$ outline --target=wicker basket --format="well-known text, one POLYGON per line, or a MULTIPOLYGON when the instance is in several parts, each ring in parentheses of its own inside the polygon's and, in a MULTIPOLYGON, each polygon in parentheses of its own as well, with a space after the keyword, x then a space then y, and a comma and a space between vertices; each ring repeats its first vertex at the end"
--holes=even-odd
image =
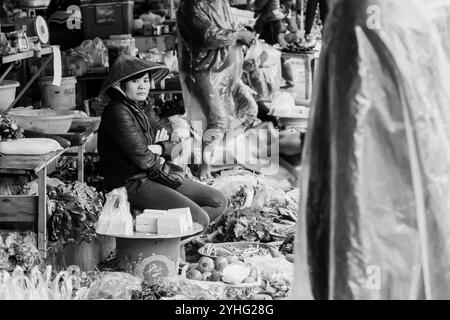
POLYGON ((89 106, 90 112, 92 116, 100 117, 104 109, 108 104, 110 100, 109 99, 108 97, 104 96, 98 96, 100 97, 91 98, 89 101, 89 106))

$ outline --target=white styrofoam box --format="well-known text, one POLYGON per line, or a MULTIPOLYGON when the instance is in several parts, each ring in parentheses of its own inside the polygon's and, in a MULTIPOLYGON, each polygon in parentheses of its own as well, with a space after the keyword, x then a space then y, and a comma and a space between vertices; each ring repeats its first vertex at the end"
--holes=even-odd
POLYGON ((136 224, 136 232, 148 233, 157 234, 157 220, 155 217, 154 224, 136 224))
POLYGON ((193 228, 193 221, 189 206, 185 208, 169 209, 168 212, 168 214, 177 214, 183 216, 186 222, 187 228, 188 230, 192 230, 193 228))
POLYGON ((158 218, 168 213, 167 212, 166 210, 144 210, 143 214, 140 215, 136 217, 136 230, 137 232, 141 232, 158 233, 157 224, 158 218))
POLYGON ((183 234, 186 230, 186 222, 184 217, 180 215, 172 214, 165 215, 161 215, 157 220, 157 227, 159 235, 178 235, 183 234))
POLYGON ((148 214, 165 214, 169 211, 165 210, 156 210, 150 209, 146 209, 143 211, 143 215, 148 214))

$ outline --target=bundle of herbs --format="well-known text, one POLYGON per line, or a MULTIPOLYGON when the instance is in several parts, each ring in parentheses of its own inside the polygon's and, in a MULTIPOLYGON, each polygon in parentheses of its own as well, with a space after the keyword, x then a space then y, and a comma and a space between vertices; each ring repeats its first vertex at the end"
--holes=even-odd
POLYGON ((265 215, 264 211, 259 209, 246 208, 235 210, 230 209, 225 213, 223 214, 219 221, 210 225, 210 227, 207 233, 214 233, 215 235, 214 239, 211 239, 215 242, 227 242, 250 241, 270 242, 271 240, 270 232, 271 226, 271 219, 265 215))
POLYGON ((97 192, 95 188, 91 187, 84 183, 76 182, 68 185, 60 185, 56 187, 49 187, 47 192, 48 196, 48 212, 52 215, 48 221, 48 226, 49 240, 53 242, 60 241, 63 245, 77 243, 78 244, 84 241, 89 242, 96 236, 94 225, 97 221, 105 200, 102 192, 97 192))

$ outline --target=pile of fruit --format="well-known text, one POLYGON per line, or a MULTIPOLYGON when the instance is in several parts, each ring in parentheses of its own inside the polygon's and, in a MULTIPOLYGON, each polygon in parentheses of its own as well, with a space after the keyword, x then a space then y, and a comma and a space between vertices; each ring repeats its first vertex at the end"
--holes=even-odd
POLYGON ((207 257, 203 257, 199 259, 198 263, 191 263, 188 267, 186 275, 186 278, 192 280, 217 282, 221 281, 230 284, 248 284, 257 283, 258 279, 258 271, 254 266, 241 262, 237 256, 232 255, 227 257, 222 255, 214 259, 207 257))

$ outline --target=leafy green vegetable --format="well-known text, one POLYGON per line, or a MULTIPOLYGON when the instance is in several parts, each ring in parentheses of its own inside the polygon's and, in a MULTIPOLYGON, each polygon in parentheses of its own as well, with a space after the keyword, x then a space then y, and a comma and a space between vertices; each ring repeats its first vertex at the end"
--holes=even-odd
POLYGON ((216 223, 211 225, 207 233, 217 229, 219 230, 219 235, 215 238, 215 242, 227 242, 250 241, 271 242, 270 230, 272 221, 263 210, 249 208, 234 210, 230 208, 223 214, 220 220, 216 223))
MULTIPOLYGON (((57 169, 51 176, 52 178, 56 178, 63 182, 67 184, 71 183, 73 181, 77 180, 78 171, 77 158, 72 156, 63 156, 58 159, 57 169)), ((105 190, 103 177, 100 175, 99 166, 99 162, 100 160, 98 155, 85 155, 84 160, 84 174, 87 185, 95 187, 99 191, 103 191, 105 190)))
POLYGON ((78 244, 84 241, 90 242, 96 235, 94 226, 103 207, 104 199, 103 193, 97 192, 95 188, 91 187, 84 183, 77 182, 67 185, 61 185, 57 187, 48 187, 48 210, 51 216, 48 222, 49 240, 53 242, 60 241, 65 245, 74 243, 78 244))

